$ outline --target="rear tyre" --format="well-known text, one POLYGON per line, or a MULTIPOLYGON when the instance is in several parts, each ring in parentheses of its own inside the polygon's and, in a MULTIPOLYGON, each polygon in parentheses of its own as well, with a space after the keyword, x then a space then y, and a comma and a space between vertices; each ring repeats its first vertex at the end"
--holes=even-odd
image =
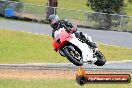
POLYGON ((97 58, 98 59, 94 64, 98 66, 103 66, 106 62, 105 56, 99 51, 98 50, 95 54, 95 55, 97 58))
POLYGON ((74 47, 75 46, 69 45, 71 46, 67 46, 62 49, 62 50, 65 55, 67 59, 75 65, 78 66, 82 66, 83 64, 81 52, 78 51, 80 50, 74 47))

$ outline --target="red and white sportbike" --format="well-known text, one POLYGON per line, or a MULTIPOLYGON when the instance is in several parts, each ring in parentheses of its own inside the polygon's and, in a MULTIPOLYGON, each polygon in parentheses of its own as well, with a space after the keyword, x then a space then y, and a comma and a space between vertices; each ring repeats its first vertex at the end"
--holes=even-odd
MULTIPOLYGON (((95 53, 85 42, 83 42, 78 38, 76 37, 74 33, 71 33, 73 34, 67 32, 66 29, 62 28, 58 29, 60 30, 55 31, 54 36, 53 45, 55 50, 58 51, 59 51, 59 53, 63 56, 64 56, 71 62, 75 65, 78 66, 82 66, 84 62, 85 63, 89 63, 94 64, 98 66, 102 66, 104 65, 106 61, 104 56, 98 49, 95 53)), ((92 42, 92 40, 90 36, 88 38, 90 39, 88 40, 92 42)))

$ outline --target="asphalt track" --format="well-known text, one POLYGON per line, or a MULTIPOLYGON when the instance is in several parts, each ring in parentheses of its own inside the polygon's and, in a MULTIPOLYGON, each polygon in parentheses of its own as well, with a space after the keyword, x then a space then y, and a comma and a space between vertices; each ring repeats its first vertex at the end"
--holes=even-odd
MULTIPOLYGON (((78 28, 78 30, 84 32, 82 33, 86 33, 91 36, 92 36, 92 39, 96 42, 100 42, 102 43, 115 45, 130 48, 132 48, 132 33, 123 32, 109 31, 95 30, 82 28, 78 28)), ((51 27, 45 24, 32 23, 16 21, 6 20, 0 20, 0 28, 2 29, 6 29, 22 31, 27 32, 39 34, 51 34, 51 27)), ((0 64, 0 68, 2 69, 6 68, 13 69, 11 68, 26 69, 63 69, 76 69, 77 67, 72 64, 66 64, 62 63, 64 64, 0 64)), ((122 61, 124 62, 115 62, 109 63, 109 61, 106 65, 99 67, 92 65, 84 64, 83 68, 88 69, 106 69, 111 70, 109 69, 118 70, 132 70, 132 62, 130 61, 126 62, 122 61)))
MULTIPOLYGON (((44 63, 40 64, 39 62, 39 64, 35 63, 34 64, 32 63, 30 64, 0 64, 0 69, 19 69, 34 70, 63 70, 67 69, 76 70, 78 67, 70 63, 44 63)), ((115 70, 130 71, 128 70, 132 71, 132 62, 114 62, 110 63, 107 63, 103 66, 98 66, 91 64, 85 64, 81 67, 84 68, 86 70, 115 70)))
MULTIPOLYGON (((86 33, 91 36, 95 43, 96 42, 102 43, 115 45, 129 48, 132 48, 132 33, 122 32, 110 31, 94 30, 92 29, 78 28, 78 30, 84 32, 82 33, 86 33)), ((52 30, 50 26, 45 24, 32 23, 19 21, 4 20, 0 20, 0 28, 14 30, 29 32, 33 33, 42 34, 46 34, 51 35, 51 30, 52 30)))

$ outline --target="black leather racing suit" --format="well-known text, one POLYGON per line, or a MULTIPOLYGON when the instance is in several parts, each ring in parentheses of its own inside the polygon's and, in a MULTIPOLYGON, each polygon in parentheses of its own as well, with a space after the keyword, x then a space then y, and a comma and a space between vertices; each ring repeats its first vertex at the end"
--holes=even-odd
POLYGON ((73 31, 72 28, 74 28, 72 24, 73 23, 71 23, 68 21, 62 20, 57 21, 54 25, 50 26, 53 28, 52 32, 52 36, 54 39, 54 32, 59 29, 64 27, 65 28, 68 33, 69 31, 69 33, 73 31))
POLYGON ((54 39, 54 32, 60 28, 63 28, 64 27, 68 33, 75 33, 76 37, 80 39, 81 40, 83 41, 81 42, 85 42, 92 48, 96 48, 98 47, 94 44, 96 43, 91 42, 84 36, 82 32, 77 31, 77 28, 73 26, 73 24, 71 22, 63 20, 60 20, 58 21, 53 25, 50 26, 53 28, 52 32, 52 36, 54 39))

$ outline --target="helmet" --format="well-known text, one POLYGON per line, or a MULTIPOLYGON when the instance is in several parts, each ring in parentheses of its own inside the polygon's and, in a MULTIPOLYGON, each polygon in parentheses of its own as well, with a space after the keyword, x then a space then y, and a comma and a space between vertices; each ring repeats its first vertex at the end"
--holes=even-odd
POLYGON ((52 28, 57 28, 58 27, 58 23, 56 23, 60 20, 58 16, 54 14, 53 14, 51 15, 50 15, 48 19, 49 19, 50 24, 52 28))
POLYGON ((58 21, 59 19, 59 17, 57 15, 53 14, 48 17, 50 18, 48 18, 50 23, 53 21, 51 20, 58 21))

